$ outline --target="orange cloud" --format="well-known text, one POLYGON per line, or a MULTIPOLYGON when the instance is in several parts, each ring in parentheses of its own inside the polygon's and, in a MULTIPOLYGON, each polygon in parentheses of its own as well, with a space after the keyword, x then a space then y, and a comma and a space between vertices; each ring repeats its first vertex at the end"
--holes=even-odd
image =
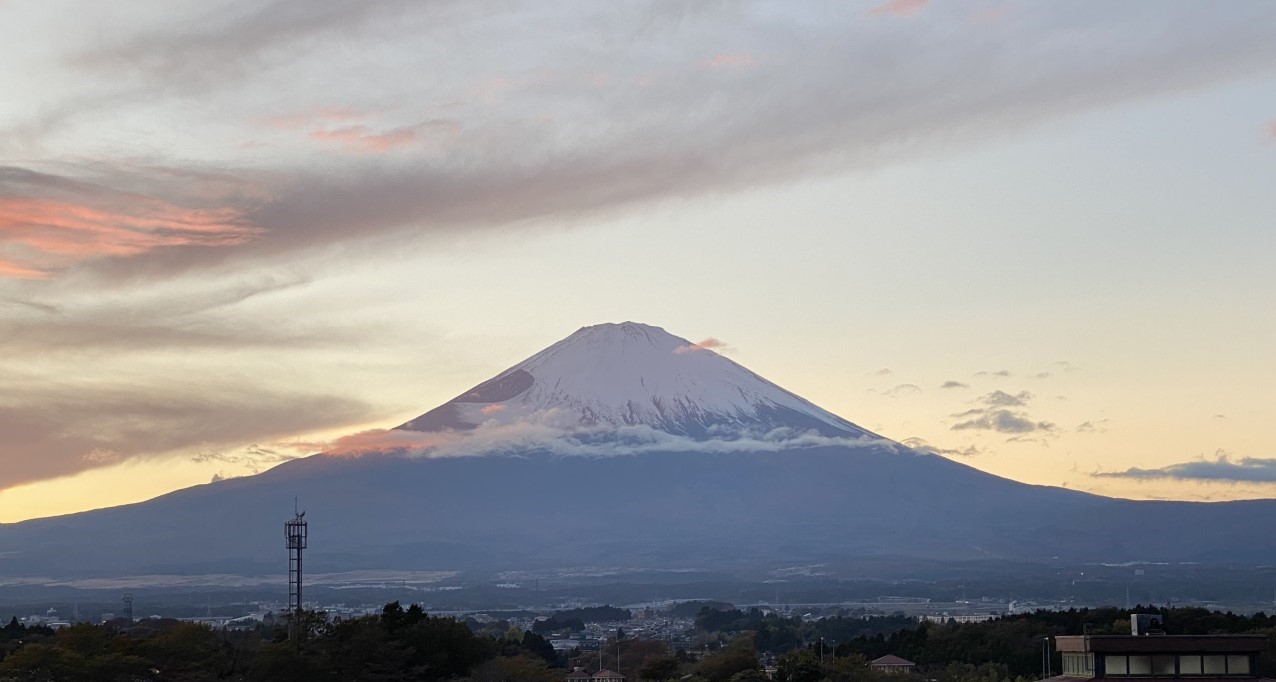
POLYGON ((253 240, 262 233, 261 229, 248 223, 240 210, 231 208, 197 209, 184 208, 150 197, 128 196, 128 208, 106 208, 73 201, 22 197, 10 198, 0 197, 0 246, 11 245, 10 260, 0 261, 0 276, 19 278, 48 277, 51 270, 99 257, 137 255, 163 247, 182 246, 233 246, 253 240), (13 247, 21 253, 23 262, 13 260, 13 247))
POLYGON ((875 7, 871 10, 871 14, 880 16, 883 15, 889 15, 903 17, 911 16, 927 5, 930 0, 889 0, 889 1, 875 7))
POLYGON ((713 337, 709 337, 697 343, 677 348, 674 352, 680 354, 708 350, 720 350, 725 352, 730 348, 729 344, 713 337))
POLYGON ((480 411, 484 415, 489 415, 498 413, 506 409, 506 405, 495 403, 484 406, 480 411))
POLYGON ((721 53, 702 63, 706 68, 715 69, 740 68, 746 68, 751 67, 757 64, 757 60, 748 55, 727 53, 721 53))
POLYGON ((373 429, 341 437, 335 440, 323 455, 355 457, 371 454, 401 453, 435 447, 449 443, 456 439, 455 435, 444 433, 430 433, 402 430, 373 429))
POLYGON ((1275 119, 1268 123, 1267 130, 1268 134, 1271 138, 1276 139, 1276 119, 1275 119))

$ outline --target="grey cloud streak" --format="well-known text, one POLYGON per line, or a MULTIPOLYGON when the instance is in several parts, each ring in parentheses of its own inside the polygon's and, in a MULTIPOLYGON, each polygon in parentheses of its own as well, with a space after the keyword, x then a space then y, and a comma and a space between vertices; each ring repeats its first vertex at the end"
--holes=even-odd
MULTIPOLYGON (((1159 6, 1151 21, 1167 30, 1149 30, 1149 16, 1122 4, 1087 16, 1075 6, 1044 6, 1007 26, 953 28, 964 16, 936 5, 905 20, 874 18, 840 4, 813 5, 783 16, 747 3, 724 10, 741 21, 724 25, 713 11, 685 12, 640 34, 608 24, 606 13, 539 11, 528 5, 501 6, 536 24, 581 29, 586 52, 617 72, 612 90, 564 80, 535 91, 521 85, 508 101, 462 111, 457 148, 440 155, 268 168, 219 161, 209 169, 258 178, 268 202, 230 202, 265 232, 254 241, 225 248, 173 247, 133 257, 153 276, 233 258, 276 255, 315 246, 403 232, 422 234, 494 227, 618 210, 644 202, 736 190, 808 175, 873 166, 971 143, 1072 112, 1213 83, 1271 67, 1276 47, 1260 29, 1262 5, 1222 15, 1187 5, 1159 6), (750 55, 732 68, 705 69, 716 51, 750 55), (526 115, 542 111, 549 122, 526 115)), ((192 44, 162 40, 154 53, 145 33, 79 56, 76 62, 100 78, 113 69, 141 70, 161 85, 237 51, 256 54, 270 49, 272 37, 304 42, 349 20, 360 27, 348 40, 384 39, 386 53, 411 50, 418 39, 393 30, 394 21, 420 19, 397 4, 375 12, 342 4, 304 3, 309 16, 295 24, 301 4, 281 1, 195 34, 192 44)), ((516 60, 538 54, 552 73, 598 68, 598 63, 574 63, 553 47, 554 31, 530 32, 509 47, 510 62, 483 62, 473 78, 506 72, 526 79, 516 60)), ((432 31, 441 33, 457 22, 480 36, 485 26, 477 11, 457 18, 442 13, 432 31)), ((239 68, 230 86, 261 95, 253 70, 239 68)), ((135 264, 98 267, 106 275, 138 274, 135 264)), ((362 93, 336 91, 336 104, 359 103, 362 93)), ((417 93, 405 90, 390 107, 404 106, 417 93)), ((395 67, 361 58, 366 69, 395 67)), ((630 9, 620 17, 660 13, 630 9)))
POLYGON ((1161 480, 1165 479, 1231 483, 1276 483, 1276 458, 1259 458, 1247 457, 1234 460, 1225 452, 1219 450, 1213 460, 1204 459, 1168 465, 1160 468, 1133 468, 1116 472, 1095 472, 1091 476, 1105 478, 1119 478, 1137 480, 1161 480))
POLYGON ((270 391, 258 386, 218 387, 205 383, 190 385, 174 381, 167 385, 139 386, 128 384, 106 387, 70 383, 23 390, 17 402, 11 394, 0 402, 0 429, 6 440, 0 447, 0 459, 6 463, 0 474, 0 489, 138 458, 161 456, 178 449, 235 444, 284 436, 337 423, 353 423, 369 417, 369 406, 346 398, 311 393, 270 391))

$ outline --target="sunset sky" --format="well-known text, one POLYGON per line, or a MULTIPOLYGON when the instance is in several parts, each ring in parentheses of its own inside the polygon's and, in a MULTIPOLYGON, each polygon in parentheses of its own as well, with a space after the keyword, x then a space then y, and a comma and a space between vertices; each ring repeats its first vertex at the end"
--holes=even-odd
POLYGON ((0 0, 0 479, 0 522, 130 502, 319 452, 339 437, 411 419, 587 324, 636 319, 692 340, 721 339, 719 352, 831 411, 879 433, 1015 480, 1136 498, 1217 499, 1276 497, 1276 3, 1262 2, 734 2, 177 1, 114 3, 0 0))

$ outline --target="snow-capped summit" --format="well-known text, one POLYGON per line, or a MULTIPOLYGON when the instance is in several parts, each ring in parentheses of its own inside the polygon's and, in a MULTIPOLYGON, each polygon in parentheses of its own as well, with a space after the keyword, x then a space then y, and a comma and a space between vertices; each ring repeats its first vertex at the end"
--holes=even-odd
POLYGON ((814 431, 823 435, 852 437, 877 436, 785 390, 713 351, 650 325, 626 322, 587 326, 441 406, 399 427, 416 431, 468 430, 486 422, 505 424, 551 414, 590 427, 644 425, 672 433, 696 437, 787 428, 800 432, 814 431))

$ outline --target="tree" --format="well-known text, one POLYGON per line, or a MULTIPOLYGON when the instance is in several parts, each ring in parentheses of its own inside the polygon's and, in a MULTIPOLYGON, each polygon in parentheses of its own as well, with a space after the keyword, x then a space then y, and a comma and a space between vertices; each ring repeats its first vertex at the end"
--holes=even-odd
POLYGON ((818 658, 815 653, 808 648, 789 652, 781 656, 777 662, 777 674, 776 679, 782 682, 819 682, 822 676, 822 672, 818 658))
POLYGON ((679 663, 677 659, 671 656, 661 654, 648 657, 640 671, 639 675, 641 679, 651 682, 661 682, 672 679, 678 676, 679 668, 679 663))
POLYGON ((704 658, 696 668, 696 673, 710 682, 728 682, 733 675, 739 672, 757 669, 758 665, 756 655, 750 638, 742 636, 725 649, 704 658))
POLYGON ((759 670, 748 670, 737 673, 731 677, 729 682, 771 682, 765 673, 759 670))

